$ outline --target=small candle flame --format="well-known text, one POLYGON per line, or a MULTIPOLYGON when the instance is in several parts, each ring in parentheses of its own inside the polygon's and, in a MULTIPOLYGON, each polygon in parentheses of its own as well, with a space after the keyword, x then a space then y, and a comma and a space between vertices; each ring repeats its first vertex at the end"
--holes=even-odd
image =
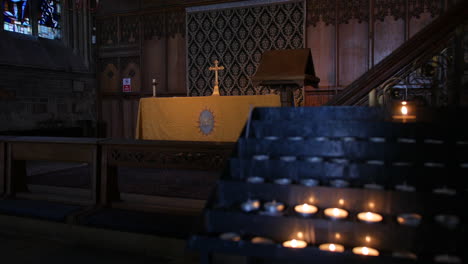
POLYGON ((369 249, 367 247, 363 247, 362 250, 362 254, 364 255, 368 255, 369 253, 369 249))
POLYGON ((340 212, 339 209, 335 208, 334 208, 332 213, 333 213, 334 216, 339 216, 340 212))
POLYGON ((293 239, 292 241, 291 239, 291 247, 295 248, 295 246, 296 248, 298 244, 297 240, 293 239))
POLYGON ((408 110, 407 106, 402 106, 401 108, 401 112, 403 115, 407 115, 408 114, 408 110))

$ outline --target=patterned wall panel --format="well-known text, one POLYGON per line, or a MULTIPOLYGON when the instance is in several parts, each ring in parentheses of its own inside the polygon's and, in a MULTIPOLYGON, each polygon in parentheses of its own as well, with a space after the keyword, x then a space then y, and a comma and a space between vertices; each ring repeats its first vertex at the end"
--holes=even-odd
MULTIPOLYGON (((206 96, 212 94, 213 80, 214 73, 207 69, 212 65, 214 60, 219 60, 221 66, 225 66, 225 70, 220 72, 220 95, 248 95, 269 93, 267 87, 253 87, 250 77, 255 73, 263 52, 274 49, 295 49, 304 47, 304 20, 305 13, 303 1, 286 1, 279 2, 269 1, 268 4, 250 6, 232 7, 222 9, 187 12, 187 88, 190 96, 206 96)), ((302 92, 297 94, 297 98, 302 96, 302 92)), ((302 102, 302 97, 297 99, 302 102)))

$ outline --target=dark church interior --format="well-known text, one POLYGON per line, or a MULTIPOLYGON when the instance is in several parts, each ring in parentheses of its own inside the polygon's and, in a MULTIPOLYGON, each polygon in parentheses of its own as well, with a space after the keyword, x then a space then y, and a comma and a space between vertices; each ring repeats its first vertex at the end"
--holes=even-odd
POLYGON ((41 263, 266 264, 411 264, 468 263, 468 75, 468 0, 45 0, 0 0, 0 213, 0 263, 41 263))

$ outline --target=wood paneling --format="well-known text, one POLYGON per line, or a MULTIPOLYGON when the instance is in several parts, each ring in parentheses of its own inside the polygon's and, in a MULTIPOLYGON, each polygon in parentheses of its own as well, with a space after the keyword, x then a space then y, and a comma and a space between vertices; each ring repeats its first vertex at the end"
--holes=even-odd
POLYGON ((168 86, 169 93, 186 93, 186 55, 186 41, 184 37, 179 34, 175 36, 167 39, 167 50, 168 58, 167 62, 168 78, 168 86))
POLYGON ((405 36, 404 32, 405 30, 405 24, 403 19, 395 20, 393 17, 387 16, 383 22, 379 20, 375 21, 374 44, 374 49, 373 53, 374 61, 374 65, 379 62, 397 48, 404 42, 405 36))
POLYGON ((368 23, 359 23, 354 19, 347 24, 339 24, 339 38, 338 42, 339 48, 338 47, 339 65, 339 81, 338 85, 345 86, 352 82, 368 70, 368 23))
POLYGON ((423 28, 432 22, 435 17, 432 17, 430 13, 426 12, 421 14, 419 19, 414 17, 410 19, 409 28, 409 37, 411 37, 418 32, 423 28))
POLYGON ((336 55, 335 50, 335 26, 332 25, 326 26, 324 22, 319 22, 316 27, 311 26, 307 27, 307 39, 306 43, 307 47, 311 48, 312 55, 317 76, 319 76, 320 80, 320 86, 332 86, 336 85, 335 79, 336 75, 336 71, 335 58, 336 55))
POLYGON ((143 46, 143 91, 150 93, 152 93, 152 79, 157 79, 158 82, 157 91, 158 94, 167 92, 167 67, 166 60, 167 42, 165 37, 160 39, 153 39, 144 41, 143 46))

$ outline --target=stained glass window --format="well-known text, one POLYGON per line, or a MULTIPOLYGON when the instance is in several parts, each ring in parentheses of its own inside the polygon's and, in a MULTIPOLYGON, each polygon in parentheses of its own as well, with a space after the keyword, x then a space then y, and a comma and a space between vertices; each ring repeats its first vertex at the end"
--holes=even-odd
POLYGON ((30 0, 4 0, 2 5, 4 17, 4 30, 9 31, 25 34, 32 35, 32 29, 30 17, 30 0))
POLYGON ((39 10, 38 17, 38 33, 39 37, 51 39, 61 39, 61 7, 60 0, 40 0, 39 10))

